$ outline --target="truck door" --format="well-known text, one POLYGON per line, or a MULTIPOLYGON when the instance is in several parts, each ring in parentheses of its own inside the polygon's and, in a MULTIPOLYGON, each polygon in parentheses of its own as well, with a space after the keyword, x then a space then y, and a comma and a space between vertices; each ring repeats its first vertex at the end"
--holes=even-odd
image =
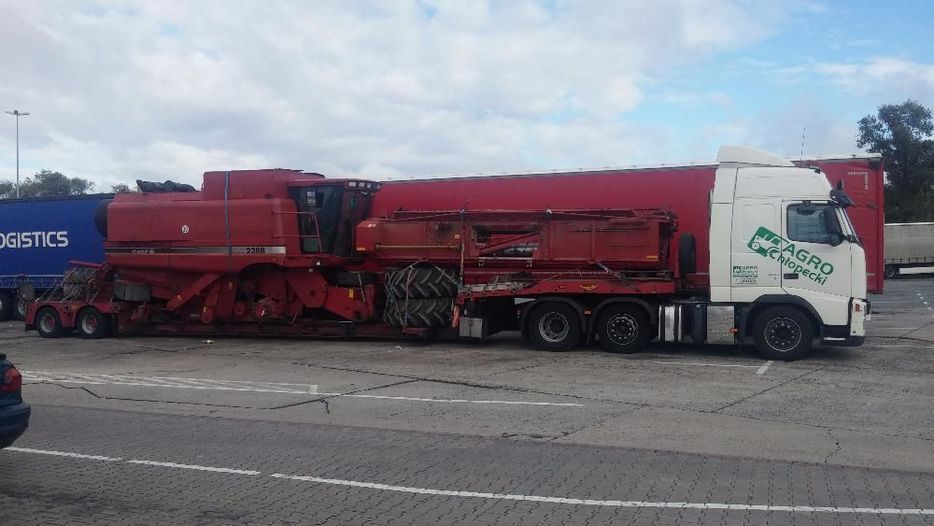
MULTIPOLYGON (((848 309, 839 309, 833 303, 848 302, 851 295, 851 247, 845 235, 835 206, 828 202, 804 201, 784 201, 783 206, 783 240, 781 252, 778 259, 782 269, 782 287, 787 293, 797 295, 805 299, 820 312, 846 313, 848 309)), ((847 319, 824 319, 824 324, 837 325, 846 325, 847 319)))
POLYGON ((776 255, 780 249, 780 237, 775 233, 780 231, 780 207, 778 203, 751 200, 737 202, 734 206, 732 227, 731 274, 732 301, 752 301, 762 295, 781 293, 781 268, 776 255))

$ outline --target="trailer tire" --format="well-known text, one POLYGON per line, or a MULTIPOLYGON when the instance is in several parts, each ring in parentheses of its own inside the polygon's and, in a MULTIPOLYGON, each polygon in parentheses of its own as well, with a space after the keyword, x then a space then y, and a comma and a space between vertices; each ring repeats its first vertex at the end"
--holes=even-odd
POLYGON ((446 298, 410 299, 393 300, 387 303, 384 319, 388 325, 395 327, 403 327, 422 328, 451 326, 454 297, 446 298))
POLYGON ((884 269, 884 277, 887 279, 894 279, 900 276, 900 268, 895 265, 886 265, 884 269))
POLYGON ((645 347, 652 335, 649 319, 644 309, 637 305, 625 304, 607 306, 600 315, 597 322, 597 335, 603 349, 609 352, 628 354, 636 352, 645 347))
POLYGON ((37 331, 40 336, 46 338, 56 338, 60 337, 64 334, 64 330, 62 326, 61 319, 57 311, 51 307, 43 307, 37 312, 34 323, 37 331))
POLYGON ((582 334, 582 329, 579 315, 572 306, 558 302, 546 302, 534 308, 528 319, 528 326, 529 340, 533 347, 540 350, 555 352, 563 352, 571 350, 579 344, 582 334))
POLYGON ((4 321, 8 320, 12 317, 14 310, 14 302, 13 295, 7 292, 0 291, 0 321, 4 321))
POLYGON ((334 284, 335 284, 341 287, 360 287, 361 285, 371 285, 377 283, 377 276, 375 273, 367 272, 339 272, 334 275, 334 284))
POLYGON ((97 309, 93 307, 84 307, 78 314, 76 318, 76 329, 81 337, 87 339, 99 339, 108 336, 110 332, 110 321, 107 315, 103 314, 97 309))
POLYGON ((814 335, 814 325, 810 317, 797 308, 786 306, 775 306, 767 309, 758 314, 753 322, 752 334, 759 354, 765 359, 789 361, 799 359, 811 351, 814 335))
POLYGON ((401 300, 405 298, 416 299, 441 298, 456 296, 458 289, 457 284, 451 275, 436 267, 411 267, 407 269, 387 273, 385 282, 387 295, 401 300))

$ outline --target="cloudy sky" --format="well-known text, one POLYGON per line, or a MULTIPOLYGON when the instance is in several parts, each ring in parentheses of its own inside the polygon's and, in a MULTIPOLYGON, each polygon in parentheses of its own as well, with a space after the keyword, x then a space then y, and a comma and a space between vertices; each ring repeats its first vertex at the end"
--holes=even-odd
MULTIPOLYGON (((712 160, 720 143, 743 143, 798 157, 804 127, 806 154, 855 152, 856 121, 882 104, 913 98, 934 107, 934 3, 930 1, 719 0, 589 1, 556 0, 208 1, 0 1, 0 107, 32 112, 21 120, 21 171, 25 175, 44 168, 91 179, 104 191, 113 183, 140 178, 198 183, 204 170, 267 167, 301 168, 334 176, 399 177, 712 160)), ((4 114, 0 126, 0 180, 15 177, 14 118, 4 114)))

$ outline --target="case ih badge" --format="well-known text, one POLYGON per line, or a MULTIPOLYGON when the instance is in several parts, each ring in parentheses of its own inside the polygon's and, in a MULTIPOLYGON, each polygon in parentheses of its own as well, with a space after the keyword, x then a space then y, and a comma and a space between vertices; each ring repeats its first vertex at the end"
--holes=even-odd
POLYGON ((829 275, 833 273, 834 268, 832 264, 824 261, 819 257, 802 248, 797 248, 795 244, 766 228, 760 226, 747 245, 753 251, 763 256, 777 261, 791 270, 821 285, 825 284, 829 275))

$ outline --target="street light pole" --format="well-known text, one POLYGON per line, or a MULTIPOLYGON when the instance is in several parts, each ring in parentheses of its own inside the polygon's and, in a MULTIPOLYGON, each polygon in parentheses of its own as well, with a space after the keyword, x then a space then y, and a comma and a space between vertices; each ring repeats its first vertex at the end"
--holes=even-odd
POLYGON ((20 198, 20 185, 19 162, 19 117, 30 115, 30 112, 21 112, 15 109, 12 111, 6 111, 6 113, 15 116, 16 120, 16 183, 15 194, 16 198, 20 198))

